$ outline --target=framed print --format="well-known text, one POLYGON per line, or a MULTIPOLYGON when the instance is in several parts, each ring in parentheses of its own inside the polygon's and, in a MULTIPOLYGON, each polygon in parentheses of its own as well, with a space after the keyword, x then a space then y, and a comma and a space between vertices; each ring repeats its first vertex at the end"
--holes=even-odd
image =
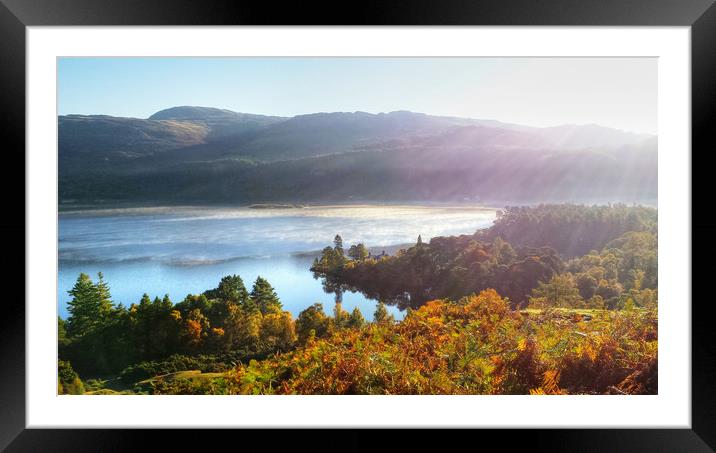
MULTIPOLYGON (((114 2, 3 2, 3 99, 12 164, 5 180, 10 209, 3 223, 11 248, 24 233, 25 305, 7 302, 3 324, 3 445, 14 451, 129 446, 138 441, 132 428, 480 428, 495 440, 505 436, 494 428, 515 428, 525 441, 558 442, 566 448, 712 451, 714 445, 713 350, 706 297, 692 297, 692 278, 711 269, 693 262, 693 237, 701 254, 710 251, 711 211, 695 201, 694 176, 709 169, 693 162, 710 139, 708 119, 713 107, 715 9, 710 2, 606 4, 461 3, 360 6, 348 17, 312 4, 275 11, 252 2, 214 4, 154 2, 135 8, 118 8, 114 2), (25 183, 24 205, 14 194, 25 183)), ((200 438, 181 429, 172 440, 184 446, 200 438)), ((9 260, 8 282, 19 280, 19 260, 9 260)))

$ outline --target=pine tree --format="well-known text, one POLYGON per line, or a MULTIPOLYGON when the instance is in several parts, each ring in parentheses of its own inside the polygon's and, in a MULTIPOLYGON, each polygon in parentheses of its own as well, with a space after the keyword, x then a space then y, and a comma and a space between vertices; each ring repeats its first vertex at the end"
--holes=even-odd
POLYGON ((107 372, 109 368, 110 356, 108 351, 109 335, 115 323, 113 316, 115 310, 112 304, 108 285, 104 282, 102 274, 98 274, 99 280, 95 285, 87 274, 81 273, 72 289, 68 293, 72 296, 72 300, 68 303, 69 316, 66 323, 67 338, 72 344, 72 356, 79 370, 91 368, 101 372, 107 372))
POLYGON ((342 257, 344 255, 343 242, 342 238, 340 235, 336 235, 334 239, 334 249, 336 253, 342 257))
POLYGON ((99 282, 96 286, 87 274, 81 273, 72 289, 67 292, 73 297, 68 304, 69 316, 67 320, 67 332, 69 337, 79 338, 94 333, 107 322, 109 316, 112 310, 112 304, 110 298, 108 286, 104 283, 101 273, 99 282))
POLYGON ((69 342, 67 338, 66 328, 66 324, 65 320, 64 320, 58 316, 58 343, 59 347, 63 347, 67 345, 69 342))
POLYGON ((146 293, 145 292, 140 300, 139 306, 145 309, 151 305, 151 300, 148 294, 146 293))
POLYGON ((256 280, 253 286, 250 298, 254 306, 260 310, 262 314, 277 312, 281 311, 282 305, 275 291, 268 281, 260 276, 256 280))
POLYGON ((99 301, 99 308, 103 318, 105 318, 111 313, 113 305, 111 298, 110 289, 108 284, 104 281, 103 272, 98 272, 98 283, 94 286, 96 286, 97 294, 99 301))
POLYGON ((419 235, 417 241, 417 245, 420 246, 424 243, 423 242, 421 236, 422 235, 419 235))
POLYGON ((232 301, 240 304, 245 302, 248 298, 248 293, 242 279, 239 275, 228 275, 222 278, 218 286, 215 290, 208 291, 205 293, 208 298, 213 299, 217 298, 227 301, 232 301))

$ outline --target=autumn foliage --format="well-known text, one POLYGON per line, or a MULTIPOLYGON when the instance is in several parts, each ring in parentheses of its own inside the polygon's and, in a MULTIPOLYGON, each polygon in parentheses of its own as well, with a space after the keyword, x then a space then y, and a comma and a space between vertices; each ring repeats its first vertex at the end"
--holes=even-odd
MULTIPOLYGON (((58 393, 84 393, 80 378, 118 376, 129 393, 178 394, 518 394, 547 395, 574 394, 656 394, 658 390, 658 279, 656 209, 617 205, 608 207, 548 206, 506 209, 492 228, 469 235, 433 238, 389 255, 372 256, 363 244, 351 245, 346 253, 341 235, 316 258, 311 269, 329 292, 359 291, 378 302, 370 320, 357 308, 347 312, 338 298, 330 316, 320 302, 307 307, 295 317, 284 308, 268 280, 258 277, 249 293, 239 275, 226 275, 214 289, 188 296, 178 303, 145 295, 138 304, 125 307, 111 303, 109 287, 100 274, 97 284, 82 273, 71 293, 70 318, 58 321, 58 393), (407 309, 404 319, 396 321, 385 304, 407 309)), ((109 391, 93 387, 88 392, 109 391)))
POLYGON ((303 348, 261 361, 252 361, 227 374, 227 393, 246 394, 555 394, 656 393, 657 333, 656 312, 643 310, 601 311, 590 319, 553 310, 535 314, 510 310, 508 303, 493 290, 487 290, 456 302, 432 301, 411 312, 398 324, 374 323, 363 328, 336 331, 330 337, 312 341, 303 348))

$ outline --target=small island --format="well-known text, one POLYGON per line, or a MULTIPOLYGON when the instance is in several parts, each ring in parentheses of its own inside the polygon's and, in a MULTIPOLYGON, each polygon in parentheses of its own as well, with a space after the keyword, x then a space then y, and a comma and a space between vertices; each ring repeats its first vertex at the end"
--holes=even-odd
POLYGON ((253 204, 249 206, 249 209, 298 209, 307 207, 306 205, 300 204, 293 204, 271 203, 261 203, 257 204, 253 204))

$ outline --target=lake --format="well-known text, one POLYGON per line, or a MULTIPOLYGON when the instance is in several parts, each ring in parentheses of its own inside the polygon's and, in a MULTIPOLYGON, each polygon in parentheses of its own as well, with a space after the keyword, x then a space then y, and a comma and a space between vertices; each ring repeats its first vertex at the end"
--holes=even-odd
MULTIPOLYGON (((324 292, 320 280, 314 279, 309 269, 316 252, 333 242, 334 235, 341 234, 346 249, 357 241, 378 252, 400 244, 414 244, 419 234, 425 242, 434 236, 468 234, 491 225, 496 215, 494 209, 474 207, 357 205, 259 209, 243 208, 137 208, 60 213, 59 238, 58 307, 60 316, 67 317, 68 294, 80 272, 88 273, 95 281, 97 272, 102 272, 110 287, 113 300, 126 306, 138 302, 144 292, 152 297, 168 294, 174 303, 180 302, 188 294, 197 294, 216 287, 222 276, 239 273, 249 291, 257 275, 266 278, 275 289, 285 309, 295 316, 312 303, 321 302, 326 313, 332 313, 335 295, 324 292)), ((376 302, 358 293, 343 294, 343 307, 350 312, 356 305, 367 319, 372 319, 376 302)), ((393 307, 387 307, 400 320, 404 314, 393 307)))

